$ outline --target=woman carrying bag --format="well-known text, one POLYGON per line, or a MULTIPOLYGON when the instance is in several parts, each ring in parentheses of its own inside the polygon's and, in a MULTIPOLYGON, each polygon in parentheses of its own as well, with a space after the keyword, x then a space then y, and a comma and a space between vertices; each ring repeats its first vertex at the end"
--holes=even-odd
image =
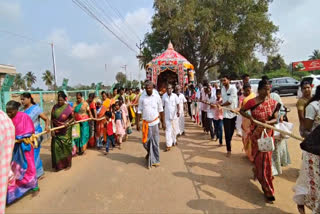
MULTIPOLYGON (((274 149, 273 140, 273 130, 267 129, 252 122, 251 129, 250 137, 252 144, 252 153, 254 160, 254 169, 253 167, 254 178, 257 178, 261 185, 264 193, 265 198, 270 202, 275 200, 274 193, 272 170, 272 150, 274 149), (262 148, 263 144, 266 147, 262 148)), ((276 124, 277 122, 279 107, 276 101, 270 98, 270 85, 267 80, 263 80, 259 82, 258 90, 259 94, 257 97, 250 100, 241 108, 240 112, 242 116, 247 118, 251 120, 254 119, 267 124, 272 125, 276 124), (251 111, 251 115, 245 113, 249 110, 251 111)))

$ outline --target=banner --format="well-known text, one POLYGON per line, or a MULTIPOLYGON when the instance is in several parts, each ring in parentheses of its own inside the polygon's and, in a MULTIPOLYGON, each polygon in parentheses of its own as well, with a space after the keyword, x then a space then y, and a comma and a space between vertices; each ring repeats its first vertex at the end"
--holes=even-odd
POLYGON ((307 61, 293 62, 292 64, 294 71, 309 71, 320 70, 320 60, 309 60, 311 61, 307 61))

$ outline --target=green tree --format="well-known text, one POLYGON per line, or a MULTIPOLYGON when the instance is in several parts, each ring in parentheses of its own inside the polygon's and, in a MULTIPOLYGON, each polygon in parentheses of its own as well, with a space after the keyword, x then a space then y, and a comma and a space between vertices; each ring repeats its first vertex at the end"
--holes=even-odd
POLYGON ((29 71, 29 73, 28 71, 24 77, 25 80, 27 84, 28 89, 30 90, 33 84, 35 83, 37 78, 36 77, 33 72, 29 71))
POLYGON ((122 86, 120 87, 124 87, 126 83, 127 79, 126 75, 124 73, 120 72, 119 71, 116 75, 116 78, 117 82, 122 86))
POLYGON ((262 74, 264 70, 264 62, 260 61, 255 57, 252 57, 251 59, 245 62, 246 72, 243 73, 247 73, 251 76, 258 76, 262 74))
POLYGON ((173 42, 175 49, 188 59, 195 67, 197 80, 201 82, 205 75, 210 68, 217 67, 219 73, 239 74, 238 68, 247 60, 251 58, 254 51, 259 50, 267 53, 271 53, 277 45, 277 40, 273 35, 278 29, 269 18, 268 11, 270 0, 219 0, 215 1, 211 0, 155 0, 154 5, 155 13, 152 19, 152 32, 147 34, 144 41, 151 54, 155 55, 165 50, 170 40, 173 42))
POLYGON ((52 90, 53 86, 54 78, 52 73, 48 70, 47 70, 43 73, 42 78, 43 82, 44 81, 46 86, 47 86, 49 90, 52 90))
POLYGON ((139 85, 139 81, 137 80, 133 80, 132 83, 132 88, 137 88, 139 85))
POLYGON ((320 59, 320 51, 318 50, 314 50, 312 54, 312 55, 309 56, 309 60, 315 60, 320 59))
POLYGON ((25 80, 22 75, 23 74, 20 73, 16 74, 15 79, 13 85, 13 89, 16 90, 24 89, 25 91, 26 87, 25 80))
POLYGON ((280 54, 275 55, 277 56, 268 56, 267 61, 264 67, 264 72, 277 71, 275 70, 287 69, 288 66, 286 64, 283 58, 280 54))

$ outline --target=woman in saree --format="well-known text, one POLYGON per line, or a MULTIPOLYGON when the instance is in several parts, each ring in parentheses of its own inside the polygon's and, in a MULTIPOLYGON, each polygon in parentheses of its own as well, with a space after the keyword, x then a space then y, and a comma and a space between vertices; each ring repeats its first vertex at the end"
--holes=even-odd
POLYGON ((52 133, 51 149, 52 161, 52 167, 57 171, 71 167, 72 153, 72 127, 68 125, 74 120, 73 116, 73 112, 71 106, 65 102, 67 98, 65 94, 58 94, 58 103, 53 107, 51 115, 51 121, 52 127, 66 126, 65 128, 59 129, 53 132, 52 133))
MULTIPOLYGON (((94 120, 92 120, 90 121, 89 122, 90 129, 89 134, 89 139, 88 144, 90 148, 94 148, 96 144, 95 133, 95 124, 96 124, 94 120)), ((95 95, 94 93, 90 93, 88 97, 87 103, 88 103, 92 117, 95 118, 97 118, 96 104, 94 100, 95 99, 95 95)))
MULTIPOLYGON (((246 153, 250 161, 252 162, 254 161, 252 153, 252 144, 250 139, 251 127, 251 120, 244 117, 242 119, 242 140, 244 148, 244 150, 246 153)), ((244 84, 243 88, 243 92, 244 98, 240 106, 240 108, 241 108, 246 105, 247 102, 252 99, 255 98, 255 94, 251 91, 251 85, 249 84, 244 84)))
POLYGON ((131 122, 131 124, 135 124, 135 117, 136 117, 135 115, 134 106, 133 106, 135 99, 137 95, 134 93, 133 93, 132 89, 129 89, 128 96, 127 95, 128 99, 127 107, 128 105, 129 118, 131 122))
POLYGON ((12 120, 13 124, 15 127, 15 136, 17 141, 14 146, 11 164, 11 170, 9 174, 8 186, 7 193, 7 204, 10 204, 24 195, 30 190, 35 191, 39 191, 37 179, 37 174, 35 165, 34 152, 34 140, 29 138, 35 133, 34 125, 32 120, 27 114, 23 112, 19 112, 20 103, 13 101, 9 101, 6 106, 6 110, 8 115, 12 120))
MULTIPOLYGON (((104 138, 105 130, 106 129, 104 126, 106 120, 104 119, 102 120, 97 120, 96 123, 95 136, 96 138, 97 148, 100 149, 103 147, 103 142, 107 142, 106 141, 104 138)), ((102 103, 102 102, 99 98, 96 103, 97 110, 96 108, 97 115, 97 119, 103 118, 107 109, 102 103)))
MULTIPOLYGON (((258 148, 258 141, 261 137, 262 132, 264 132, 264 127, 251 123, 251 131, 249 135, 251 140, 252 146, 252 153, 254 161, 254 166, 253 171, 255 180, 257 178, 261 185, 264 193, 265 198, 270 202, 275 201, 274 193, 272 170, 272 151, 266 152, 260 152, 258 148)), ((278 114, 279 108, 276 101, 270 98, 270 85, 268 81, 264 80, 259 82, 258 91, 259 95, 257 97, 250 100, 241 108, 240 112, 242 116, 250 120, 254 119, 259 121, 270 125, 274 125, 277 121, 278 114), (251 115, 245 112, 249 110, 251 111, 251 115)), ((267 135, 273 137, 273 129, 266 129, 267 135)))
MULTIPOLYGON (((91 118, 92 118, 91 112, 88 104, 85 100, 84 102, 83 96, 81 92, 77 92, 76 97, 77 101, 75 106, 74 108, 74 112, 75 120, 78 121, 85 120, 91 118)), ((74 140, 77 148, 77 151, 78 155, 83 155, 86 150, 88 141, 89 141, 90 135, 90 129, 88 121, 86 121, 80 123, 80 138, 74 140)))
MULTIPOLYGON (((43 112, 39 105, 36 104, 33 99, 30 93, 26 92, 21 95, 21 103, 23 106, 22 111, 29 115, 33 122, 35 130, 35 134, 41 133, 42 129, 40 123, 40 117, 45 123, 45 129, 47 132, 50 128, 49 127, 50 122, 48 118, 43 112)), ((40 158, 40 154, 41 144, 43 137, 42 136, 37 141, 38 145, 35 145, 34 151, 35 159, 35 163, 37 171, 37 177, 40 178, 44 173, 42 161, 40 158)))
POLYGON ((300 214, 305 214, 305 206, 312 210, 312 214, 316 214, 320 213, 320 163, 319 148, 320 118, 320 86, 317 86, 315 94, 307 103, 305 110, 305 115, 303 127, 303 136, 307 136, 305 140, 306 146, 301 146, 305 143, 300 144, 301 148, 305 148, 302 152, 302 163, 298 179, 297 179, 295 187, 293 188, 295 192, 293 199, 297 205, 300 214))

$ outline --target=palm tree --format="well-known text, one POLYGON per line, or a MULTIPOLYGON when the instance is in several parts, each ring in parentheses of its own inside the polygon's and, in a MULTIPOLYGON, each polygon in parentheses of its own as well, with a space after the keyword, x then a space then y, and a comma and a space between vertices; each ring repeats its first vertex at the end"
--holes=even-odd
POLYGON ((23 77, 21 73, 17 73, 19 74, 16 74, 15 79, 13 84, 13 88, 14 90, 18 90, 22 88, 22 89, 26 89, 25 79, 23 77))
POLYGON ((139 58, 139 65, 141 70, 146 68, 146 65, 152 60, 152 56, 151 52, 148 48, 144 48, 138 57, 137 55, 138 60, 139 58))
POLYGON ((309 56, 309 60, 315 60, 320 59, 320 51, 318 50, 314 50, 312 54, 312 55, 309 56))
POLYGON ((30 91, 32 85, 36 82, 36 77, 33 72, 29 71, 29 73, 28 71, 24 77, 25 80, 30 91))
POLYGON ((43 82, 44 81, 46 86, 48 86, 48 89, 51 90, 53 85, 53 81, 54 79, 52 73, 48 70, 47 70, 43 73, 42 78, 43 82))

